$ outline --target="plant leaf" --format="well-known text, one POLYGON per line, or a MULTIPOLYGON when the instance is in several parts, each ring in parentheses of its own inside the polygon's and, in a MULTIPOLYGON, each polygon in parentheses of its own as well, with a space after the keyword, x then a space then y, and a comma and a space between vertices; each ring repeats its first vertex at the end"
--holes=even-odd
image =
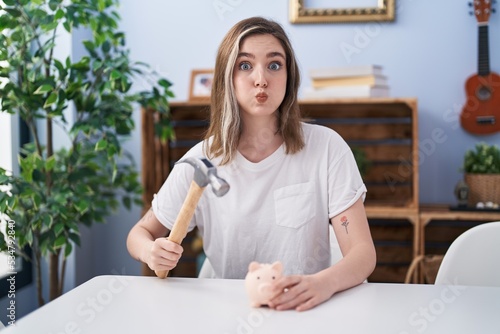
POLYGON ((72 250, 72 244, 68 242, 67 244, 66 242, 64 253, 64 257, 68 257, 71 254, 72 250))
POLYGON ((108 144, 107 140, 103 139, 102 139, 98 141, 95 146, 95 150, 98 151, 104 150, 107 146, 108 144))
POLYGON ((8 182, 9 177, 6 175, 0 175, 0 184, 2 184, 6 182, 7 180, 8 182))
POLYGON ((23 14, 18 10, 13 8, 3 8, 3 10, 4 10, 12 16, 15 17, 19 17, 23 14))
POLYGON ((122 74, 117 70, 113 70, 110 75, 110 79, 113 80, 115 80, 122 77, 122 74))
POLYGON ((43 108, 47 108, 54 104, 57 100, 58 98, 58 94, 54 92, 52 92, 47 99, 44 104, 43 108))
POLYGON ((79 211, 77 212, 83 213, 87 210, 88 210, 89 203, 83 200, 81 200, 76 203, 75 204, 75 208, 79 211))
POLYGON ((33 231, 30 229, 29 229, 26 234, 25 238, 27 243, 30 245, 32 245, 33 241, 33 231))
POLYGON ((64 224, 62 223, 57 223, 54 228, 54 232, 56 236, 59 236, 64 229, 64 224))
POLYGON ((55 249, 61 248, 66 242, 66 238, 65 235, 60 235, 60 236, 56 238, 53 245, 55 249))
POLYGON ((45 167, 47 171, 50 171, 54 169, 56 162, 56 157, 53 155, 46 160, 45 167))
POLYGON ((42 85, 35 90, 34 94, 41 95, 42 95, 53 90, 53 86, 48 84, 43 84, 45 85, 42 85))

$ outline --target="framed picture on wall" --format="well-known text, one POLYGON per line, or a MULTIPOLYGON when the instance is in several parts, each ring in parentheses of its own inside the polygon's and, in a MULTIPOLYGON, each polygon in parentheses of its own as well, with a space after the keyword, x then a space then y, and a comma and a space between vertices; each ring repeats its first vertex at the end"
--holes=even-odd
POLYGON ((355 1, 349 0, 338 0, 334 1, 328 0, 290 0, 290 8, 289 15, 291 23, 334 23, 357 22, 369 22, 394 21, 396 8, 395 3, 396 0, 359 0, 355 1))
POLYGON ((195 69, 197 70, 192 70, 191 75, 189 97, 189 101, 209 101, 210 97, 213 79, 214 74, 213 69, 195 69))

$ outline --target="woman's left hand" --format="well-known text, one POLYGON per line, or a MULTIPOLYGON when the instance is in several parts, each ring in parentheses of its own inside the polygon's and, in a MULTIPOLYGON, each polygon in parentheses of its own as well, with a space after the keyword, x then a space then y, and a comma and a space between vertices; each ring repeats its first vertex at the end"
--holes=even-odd
POLYGON ((294 309, 297 311, 303 311, 308 310, 316 306, 329 299, 333 294, 326 284, 316 275, 294 275, 282 277, 274 282, 272 288, 274 295, 269 304, 269 307, 278 310, 285 310, 294 309))

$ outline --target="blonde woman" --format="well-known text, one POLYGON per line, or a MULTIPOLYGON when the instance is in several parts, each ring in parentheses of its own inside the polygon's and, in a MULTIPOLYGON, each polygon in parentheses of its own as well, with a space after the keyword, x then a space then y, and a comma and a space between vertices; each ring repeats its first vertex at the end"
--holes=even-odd
MULTIPOLYGON (((327 300, 336 293, 362 283, 374 269, 376 256, 363 204, 366 191, 351 151, 343 139, 331 129, 302 122, 297 99, 300 76, 294 53, 287 35, 278 23, 259 17, 254 17, 239 22, 227 33, 218 50, 211 96, 211 119, 206 138, 187 153, 185 157, 207 157, 218 168, 218 174, 229 182, 231 189, 224 197, 216 197, 209 191, 203 193, 189 228, 198 227, 204 242, 204 250, 217 278, 245 278, 250 261, 269 263, 280 260, 283 264, 285 276, 274 283, 275 296, 269 306, 278 310, 294 309, 300 311, 309 309, 327 300), (332 226, 344 258, 332 265, 330 255, 329 224, 332 226)), ((172 270, 182 255, 182 247, 164 238, 172 227, 189 187, 194 171, 188 164, 180 164, 175 166, 152 202, 152 209, 131 229, 127 242, 130 254, 154 270, 172 270)))

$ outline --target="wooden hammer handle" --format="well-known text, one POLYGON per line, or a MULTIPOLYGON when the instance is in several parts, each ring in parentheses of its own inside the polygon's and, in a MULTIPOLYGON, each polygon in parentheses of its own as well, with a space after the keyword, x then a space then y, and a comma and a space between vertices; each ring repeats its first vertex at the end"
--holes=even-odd
MULTIPOLYGON (((192 181, 187 195, 185 200, 182 206, 175 222, 169 235, 167 239, 176 243, 180 245, 187 233, 188 227, 194 213, 199 200, 205 188, 200 186, 194 181, 192 181)), ((168 270, 163 271, 155 271, 155 274, 160 278, 165 278, 168 274, 168 270)))

